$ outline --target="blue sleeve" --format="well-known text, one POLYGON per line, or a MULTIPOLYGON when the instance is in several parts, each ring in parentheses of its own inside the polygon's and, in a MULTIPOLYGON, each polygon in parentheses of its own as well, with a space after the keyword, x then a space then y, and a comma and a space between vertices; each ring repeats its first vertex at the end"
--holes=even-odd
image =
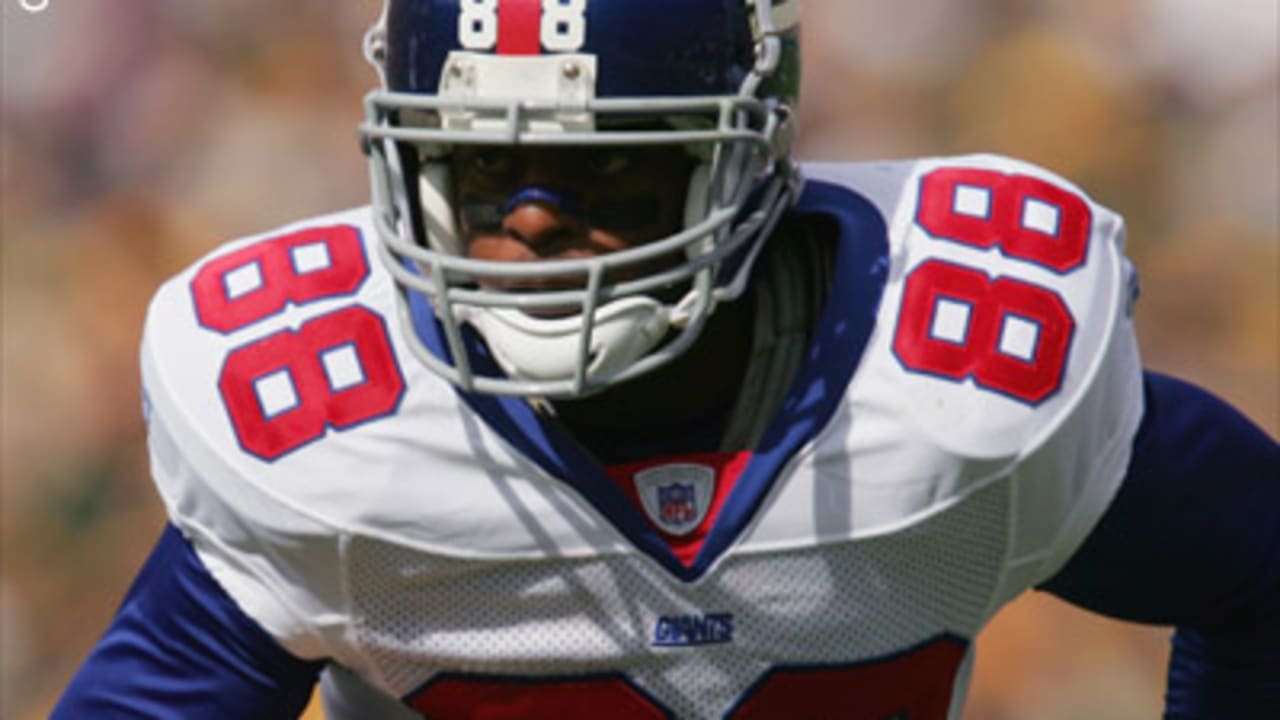
POLYGON ((1280 446, 1233 408, 1190 384, 1149 372, 1145 378, 1145 410, 1126 477, 1114 501, 1082 547, 1043 588, 1090 610, 1125 620, 1176 626, 1170 663, 1166 719, 1235 718, 1280 718, 1280 446))
POLYGON ((234 718, 272 720, 298 717, 306 706, 323 663, 298 660, 281 647, 228 597, 197 557, 191 546, 176 529, 169 525, 128 593, 109 628, 73 679, 52 714, 52 720, 133 718, 198 720, 234 718))

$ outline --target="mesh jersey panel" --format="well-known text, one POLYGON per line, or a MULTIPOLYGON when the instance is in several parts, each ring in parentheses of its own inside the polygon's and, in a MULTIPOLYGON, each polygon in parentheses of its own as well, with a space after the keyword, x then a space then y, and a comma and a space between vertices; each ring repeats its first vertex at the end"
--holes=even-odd
POLYGON ((348 557, 353 622, 357 641, 393 692, 403 697, 438 672, 548 676, 621 670, 680 717, 720 717, 763 672, 773 666, 844 663, 891 654, 946 632, 970 638, 979 627, 1000 573, 1008 509, 1006 482, 991 484, 938 515, 893 534, 814 547, 799 547, 728 556, 701 581, 687 585, 675 581, 644 556, 620 555, 513 562, 447 558, 360 537, 350 542, 348 557), (652 646, 654 627, 660 617, 731 612, 734 641, 697 648, 652 646))

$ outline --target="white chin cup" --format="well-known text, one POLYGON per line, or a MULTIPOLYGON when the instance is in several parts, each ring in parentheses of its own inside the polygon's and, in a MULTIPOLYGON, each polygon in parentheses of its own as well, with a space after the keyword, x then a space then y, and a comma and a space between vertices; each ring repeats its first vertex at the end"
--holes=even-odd
MULTIPOLYGON (((512 378, 536 381, 561 380, 576 377, 584 322, 581 314, 564 317, 538 318, 516 309, 457 306, 459 318, 469 322, 480 332, 501 368, 512 378)), ((612 374, 627 368, 661 342, 672 324, 672 309, 653 299, 641 296, 622 298, 599 307, 594 314, 590 346, 584 359, 588 378, 612 374)))

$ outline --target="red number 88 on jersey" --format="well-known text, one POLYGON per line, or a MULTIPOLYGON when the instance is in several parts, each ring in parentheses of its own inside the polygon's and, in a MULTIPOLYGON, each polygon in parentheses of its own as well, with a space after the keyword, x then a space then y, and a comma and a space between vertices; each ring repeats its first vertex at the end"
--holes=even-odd
MULTIPOLYGON (((1055 289, 1014 277, 990 277, 983 269, 933 257, 916 266, 906 278, 893 345, 894 356, 910 371, 957 381, 972 380, 978 387, 1035 406, 1060 390, 1076 324, 1065 302, 1055 289)), ((922 178, 916 223, 935 240, 949 241, 980 250, 995 249, 1006 256, 1064 276, 1085 266, 1093 221, 1089 204, 1075 193, 1033 176, 972 168, 940 168, 922 178)))
MULTIPOLYGON (((239 443, 247 452, 270 462, 324 436, 329 428, 346 429, 395 412, 406 387, 382 316, 358 304, 347 304, 304 320, 298 327, 251 339, 228 353, 219 375, 218 388, 239 443)), ((190 286, 199 324, 222 334, 247 333, 291 307, 354 296, 370 275, 358 230, 346 225, 305 230, 260 241, 205 263, 197 272, 190 286)))

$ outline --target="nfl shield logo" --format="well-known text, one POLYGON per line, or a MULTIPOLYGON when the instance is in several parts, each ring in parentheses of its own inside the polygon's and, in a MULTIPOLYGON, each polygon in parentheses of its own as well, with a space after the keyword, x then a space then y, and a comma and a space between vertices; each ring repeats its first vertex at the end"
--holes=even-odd
POLYGON ((635 474, 634 481, 643 508, 651 520, 662 530, 673 535, 684 535, 693 531, 701 524, 709 509, 715 486, 716 474, 713 468, 703 465, 691 463, 676 463, 649 468, 635 474))
POLYGON ((664 523, 675 525, 679 525, 690 522, 696 515, 696 510, 693 485, 676 483, 657 487, 659 513, 664 523))

